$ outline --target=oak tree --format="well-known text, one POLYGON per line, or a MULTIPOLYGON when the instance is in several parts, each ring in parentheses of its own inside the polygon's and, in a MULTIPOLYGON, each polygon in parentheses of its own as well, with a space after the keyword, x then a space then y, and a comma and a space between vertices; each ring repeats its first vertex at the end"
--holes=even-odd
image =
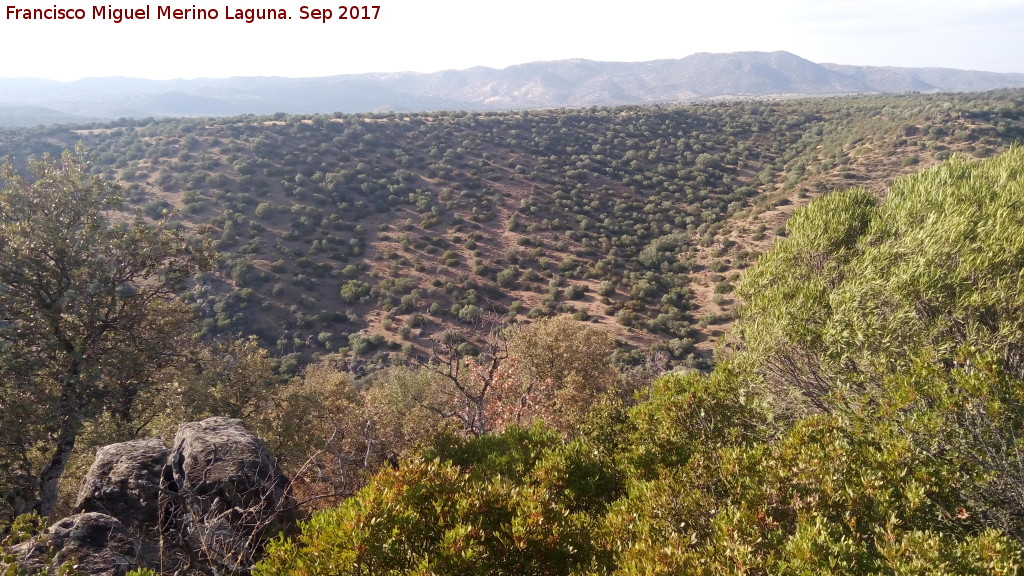
POLYGON ((117 184, 88 173, 88 161, 82 146, 57 158, 47 156, 27 163, 31 178, 23 177, 9 159, 0 169, 0 353, 0 418, 4 423, 0 445, 2 484, 11 487, 4 496, 16 513, 33 507, 45 515, 52 515, 57 499, 57 486, 85 423, 106 414, 128 418, 136 397, 153 384, 156 372, 173 361, 192 328, 192 314, 175 296, 177 288, 210 262, 205 246, 160 223, 154 225, 124 212, 121 190, 117 184))

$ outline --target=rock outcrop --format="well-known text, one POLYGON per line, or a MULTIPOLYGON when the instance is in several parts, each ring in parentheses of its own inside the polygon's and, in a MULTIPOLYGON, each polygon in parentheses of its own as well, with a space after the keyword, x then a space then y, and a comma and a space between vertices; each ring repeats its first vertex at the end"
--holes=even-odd
POLYGON ((74 508, 86 512, 102 512, 119 520, 134 533, 140 536, 148 529, 157 527, 158 519, 158 507, 161 479, 168 461, 169 451, 158 438, 150 438, 109 445, 99 450, 92 465, 83 479, 74 508))
POLYGON ((57 574, 63 564, 68 563, 82 574, 90 576, 123 576, 129 571, 137 567, 138 548, 135 540, 121 522, 106 514, 90 512, 66 517, 50 526, 47 533, 17 545, 9 551, 22 569, 30 573, 57 574), (50 554, 55 549, 56 555, 50 554))
POLYGON ((100 449, 82 484, 74 507, 83 512, 57 521, 43 534, 6 550, 24 571, 55 574, 63 562, 71 562, 82 575, 120 576, 137 567, 161 568, 164 572, 189 574, 201 565, 218 574, 247 574, 266 540, 294 523, 294 501, 290 492, 290 484, 261 440, 238 419, 213 418, 181 425, 170 450, 158 439, 138 440, 111 445, 100 449))
POLYGON ((290 521, 289 515, 294 503, 290 495, 289 482, 262 441, 246 428, 240 420, 225 418, 211 418, 181 426, 175 438, 169 461, 169 476, 165 471, 166 493, 171 494, 179 531, 188 537, 184 543, 202 557, 230 572, 249 563, 267 535, 274 535, 290 521))

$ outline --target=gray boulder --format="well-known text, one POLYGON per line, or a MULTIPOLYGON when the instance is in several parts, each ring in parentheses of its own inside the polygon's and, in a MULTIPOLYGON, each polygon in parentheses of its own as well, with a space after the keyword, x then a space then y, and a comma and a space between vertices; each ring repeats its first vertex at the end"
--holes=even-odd
POLYGON ((9 551, 21 569, 29 573, 57 574, 62 564, 68 563, 85 576, 122 576, 137 567, 137 544, 123 524, 109 515, 98 513, 82 513, 59 520, 48 528, 47 533, 12 547, 9 551))
POLYGON ((83 479, 74 508, 86 512, 101 512, 116 518, 134 533, 140 535, 156 526, 158 522, 158 506, 161 478, 170 453, 159 439, 151 438, 108 445, 98 450, 95 460, 83 479))
MULTIPOLYGON (((46 533, 4 550, 23 569, 30 573, 56 574, 62 564, 70 561, 83 575, 123 575, 137 567, 155 567, 165 573, 188 573, 249 574, 257 554, 268 538, 295 525, 295 503, 290 492, 290 482, 263 443, 237 419, 211 418, 182 425, 175 437, 173 450, 168 450, 157 438, 113 444, 100 449, 80 488, 75 507, 84 512, 55 522, 46 533)), ((0 560, 0 575, 9 568, 0 560)))
POLYGON ((169 473, 165 472, 165 494, 175 494, 164 499, 168 517, 178 518, 178 532, 183 535, 182 544, 228 572, 245 571, 266 539, 292 523, 294 502, 290 494, 290 484, 261 440, 236 419, 216 417, 182 425, 175 437, 169 460, 169 473))

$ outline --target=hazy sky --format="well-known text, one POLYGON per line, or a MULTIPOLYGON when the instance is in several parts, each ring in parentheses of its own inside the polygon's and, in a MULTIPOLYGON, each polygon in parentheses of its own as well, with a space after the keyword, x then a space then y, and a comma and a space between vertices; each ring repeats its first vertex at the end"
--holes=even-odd
POLYGON ((119 23, 91 19, 93 5, 133 9, 146 6, 146 0, 108 4, 77 0, 56 6, 85 9, 86 21, 24 21, 8 18, 6 5, 21 8, 53 8, 54 0, 7 0, 0 26, 0 77, 35 77, 68 80, 92 76, 130 76, 162 79, 259 75, 296 77, 368 72, 429 71, 477 66, 501 67, 530 61, 575 58, 617 61, 680 58, 696 52, 768 51, 786 50, 813 61, 863 65, 928 66, 1024 73, 1024 0, 743 0, 586 2, 569 0, 520 0, 512 3, 481 0, 372 0, 381 6, 377 20, 338 20, 338 6, 326 2, 308 6, 333 9, 335 19, 325 23, 299 19, 304 0, 251 1, 241 4, 195 0, 169 4, 151 3, 151 20, 119 23), (246 8, 285 8, 292 20, 247 23, 225 19, 225 12, 246 8), (156 20, 158 5, 180 8, 216 8, 220 13, 217 21, 156 20))

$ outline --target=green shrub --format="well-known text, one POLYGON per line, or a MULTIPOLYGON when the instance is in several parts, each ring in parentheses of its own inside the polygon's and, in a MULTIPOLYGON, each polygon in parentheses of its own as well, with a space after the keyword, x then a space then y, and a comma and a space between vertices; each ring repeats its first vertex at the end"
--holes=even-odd
POLYGON ((370 285, 365 282, 358 280, 349 280, 340 288, 339 295, 343 301, 352 303, 360 300, 369 294, 371 289, 370 285))

